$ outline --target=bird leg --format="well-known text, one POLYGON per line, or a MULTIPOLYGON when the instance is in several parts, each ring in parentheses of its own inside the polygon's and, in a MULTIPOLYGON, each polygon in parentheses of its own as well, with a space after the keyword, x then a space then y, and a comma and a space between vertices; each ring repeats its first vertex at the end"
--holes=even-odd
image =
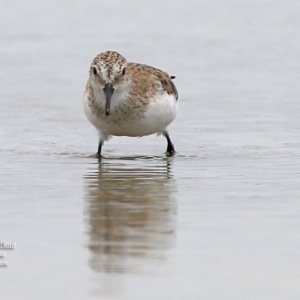
POLYGON ((163 134, 167 140, 167 146, 166 155, 169 156, 173 156, 175 153, 175 149, 173 144, 167 131, 164 131, 163 134))
POLYGON ((98 145, 98 149, 96 155, 97 158, 101 158, 101 153, 103 142, 101 138, 98 145))

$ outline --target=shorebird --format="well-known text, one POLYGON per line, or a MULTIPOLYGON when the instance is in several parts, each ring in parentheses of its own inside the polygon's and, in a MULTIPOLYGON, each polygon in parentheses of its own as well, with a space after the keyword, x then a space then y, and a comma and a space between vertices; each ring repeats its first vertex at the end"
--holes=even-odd
POLYGON ((139 137, 154 134, 163 135, 167 141, 167 145, 166 156, 172 156, 176 152, 166 127, 174 120, 177 112, 178 102, 178 92, 172 80, 175 76, 170 76, 165 72, 159 69, 143 64, 128 62, 120 53, 113 51, 106 51, 96 56, 92 62, 89 71, 89 75, 84 96, 84 111, 89 121, 95 126, 99 133, 99 142, 96 156, 101 157, 101 152, 104 142, 109 140, 110 136, 120 136, 139 137))

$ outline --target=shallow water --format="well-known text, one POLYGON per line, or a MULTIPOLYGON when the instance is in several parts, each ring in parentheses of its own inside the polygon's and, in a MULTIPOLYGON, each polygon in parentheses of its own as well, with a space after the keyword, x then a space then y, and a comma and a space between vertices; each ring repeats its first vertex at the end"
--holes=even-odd
POLYGON ((0 241, 17 242, 15 250, 0 249, 0 262, 8 261, 8 267, 0 267, 2 299, 169 299, 300 299, 300 261, 299 256, 300 194, 299 89, 300 67, 299 2, 293 1, 172 1, 139 3, 135 1, 84 1, 49 1, 39 2, 14 0, 1 5, 0 20, 0 81, 0 204, 0 241), (165 158, 166 140, 162 137, 114 138, 104 145, 102 162, 92 157, 97 147, 97 134, 83 114, 82 97, 90 63, 96 54, 107 49, 117 50, 129 60, 154 65, 176 76, 175 82, 180 94, 179 114, 169 130, 177 151, 176 157, 165 158))

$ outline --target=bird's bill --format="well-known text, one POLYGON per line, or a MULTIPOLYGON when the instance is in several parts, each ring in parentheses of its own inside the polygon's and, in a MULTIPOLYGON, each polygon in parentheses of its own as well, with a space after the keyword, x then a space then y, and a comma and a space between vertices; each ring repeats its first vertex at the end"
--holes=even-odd
POLYGON ((112 84, 110 83, 106 83, 103 89, 105 96, 106 102, 105 109, 105 113, 107 116, 111 113, 110 112, 111 99, 115 89, 114 89, 112 84))

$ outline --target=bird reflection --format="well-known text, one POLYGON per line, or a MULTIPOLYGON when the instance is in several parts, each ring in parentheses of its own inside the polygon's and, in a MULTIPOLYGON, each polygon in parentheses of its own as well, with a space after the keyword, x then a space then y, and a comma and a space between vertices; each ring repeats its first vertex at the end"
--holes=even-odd
POLYGON ((112 273, 141 272, 152 268, 154 262, 160 262, 166 259, 168 249, 172 248, 175 240, 176 191, 176 184, 172 174, 172 159, 166 158, 139 158, 111 159, 100 162, 95 168, 90 170, 84 178, 85 184, 86 220, 88 227, 88 244, 91 254, 89 264, 92 269, 99 272, 112 273))

